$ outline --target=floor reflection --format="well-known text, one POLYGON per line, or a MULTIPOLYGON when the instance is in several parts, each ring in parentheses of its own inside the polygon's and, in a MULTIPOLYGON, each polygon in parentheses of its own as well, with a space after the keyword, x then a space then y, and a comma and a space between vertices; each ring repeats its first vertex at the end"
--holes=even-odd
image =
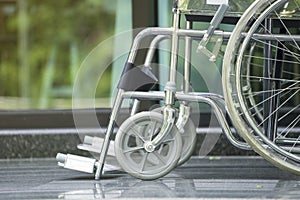
MULTIPOLYGON (((300 196, 300 181, 266 180, 238 180, 230 179, 226 180, 222 179, 165 179, 153 181, 143 181, 132 179, 126 179, 111 180, 107 180, 96 182, 81 182, 84 186, 85 189, 74 190, 58 194, 58 199, 89 199, 122 198, 178 198, 182 197, 189 198, 222 198, 233 198, 231 197, 240 198, 295 198, 300 196)), ((73 183, 79 185, 80 183, 73 183)))
POLYGON ((82 199, 86 200, 90 199, 135 198, 141 199, 145 197, 158 199, 167 198, 178 198, 231 199, 300 199, 300 176, 293 175, 278 169, 268 163, 259 157, 249 157, 245 158, 241 157, 223 157, 222 159, 214 160, 194 158, 190 160, 187 164, 176 169, 166 176, 160 179, 153 181, 141 181, 123 172, 111 172, 104 175, 100 181, 94 181, 94 176, 70 170, 62 169, 56 166, 57 162, 53 159, 13 160, 0 162, 0 173, 1 177, 0 186, 0 199, 82 199))

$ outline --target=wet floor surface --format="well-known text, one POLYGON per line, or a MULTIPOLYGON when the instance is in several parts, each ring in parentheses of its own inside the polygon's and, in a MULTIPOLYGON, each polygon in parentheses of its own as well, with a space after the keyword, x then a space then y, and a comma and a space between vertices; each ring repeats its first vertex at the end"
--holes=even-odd
POLYGON ((122 172, 107 172, 100 181, 95 181, 92 175, 60 168, 57 165, 55 159, 48 159, 0 160, 0 199, 78 199, 129 198, 181 198, 216 199, 300 199, 300 177, 284 172, 274 167, 259 157, 219 157, 203 158, 193 157, 188 163, 174 170, 168 175, 163 178, 153 181, 142 181, 132 177, 122 172))

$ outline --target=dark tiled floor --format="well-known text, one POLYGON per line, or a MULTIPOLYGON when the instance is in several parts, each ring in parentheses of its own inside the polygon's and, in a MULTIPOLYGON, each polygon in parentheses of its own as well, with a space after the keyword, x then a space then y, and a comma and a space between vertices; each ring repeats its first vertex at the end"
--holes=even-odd
POLYGON ((260 199, 264 198, 271 199, 300 199, 300 177, 292 175, 275 168, 259 157, 217 157, 200 159, 194 156, 189 162, 174 171, 165 177, 154 181, 141 181, 121 172, 112 172, 106 173, 100 181, 93 180, 93 175, 86 174, 57 167, 55 159, 11 160, 0 160, 0 199, 85 199, 122 198, 188 198, 231 199, 235 198, 246 199, 260 199))

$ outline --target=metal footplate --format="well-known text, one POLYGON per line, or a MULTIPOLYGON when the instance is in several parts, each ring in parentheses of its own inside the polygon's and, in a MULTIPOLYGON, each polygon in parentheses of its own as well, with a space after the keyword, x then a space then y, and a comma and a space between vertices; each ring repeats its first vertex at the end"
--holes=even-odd
MULTIPOLYGON (((85 136, 84 139, 83 144, 79 144, 77 147, 78 149, 87 151, 97 153, 101 153, 101 148, 104 142, 104 138, 88 136, 85 136)), ((110 144, 108 150, 107 155, 115 157, 114 148, 114 141, 110 141, 110 144)))
POLYGON ((57 162, 58 160, 58 165, 65 168, 79 171, 89 173, 94 173, 96 165, 96 159, 79 156, 70 154, 66 154, 58 153, 56 157, 57 162))
MULTIPOLYGON (((91 158, 75 155, 58 153, 56 157, 56 159, 58 163, 58 165, 64 168, 93 174, 95 171, 97 167, 97 160, 93 158, 91 158)), ((101 148, 103 144, 104 140, 103 138, 87 136, 85 136, 83 144, 78 145, 77 147, 78 149, 96 153, 101 153, 101 148)), ((106 163, 104 166, 103 172, 116 171, 122 170, 121 169, 121 167, 115 164, 110 164, 106 163)), ((111 141, 108 150, 108 156, 115 157, 114 148, 114 143, 115 142, 111 141)))

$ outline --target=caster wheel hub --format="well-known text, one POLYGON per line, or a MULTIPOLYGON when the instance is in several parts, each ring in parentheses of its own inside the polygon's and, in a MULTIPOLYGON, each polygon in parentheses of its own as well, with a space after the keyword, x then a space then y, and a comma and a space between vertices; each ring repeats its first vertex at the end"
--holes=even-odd
POLYGON ((144 144, 144 149, 148 152, 150 153, 154 151, 155 150, 155 146, 153 145, 151 141, 146 141, 144 144))

